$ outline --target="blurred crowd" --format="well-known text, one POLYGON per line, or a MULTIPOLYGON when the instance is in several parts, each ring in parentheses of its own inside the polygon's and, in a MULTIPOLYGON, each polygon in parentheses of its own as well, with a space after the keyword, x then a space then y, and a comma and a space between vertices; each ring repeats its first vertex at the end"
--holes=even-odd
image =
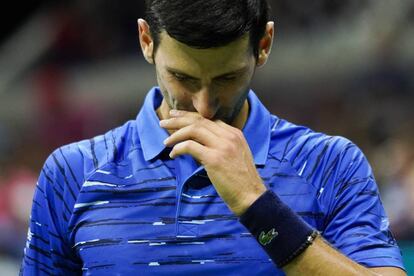
MULTIPOLYGON (((36 11, 46 19, 50 45, 4 86, 0 86, 0 99, 12 91, 29 100, 16 120, 0 118, 0 258, 10 258, 19 262, 26 239, 27 226, 36 180, 43 163, 48 155, 59 146, 78 140, 92 137, 135 117, 139 109, 142 97, 151 86, 143 85, 140 91, 124 93, 113 91, 113 97, 130 95, 123 100, 113 101, 104 99, 99 91, 90 91, 87 97, 79 97, 70 82, 76 72, 88 65, 122 57, 133 59, 146 70, 151 71, 140 56, 136 32, 136 19, 143 15, 143 1, 111 1, 99 0, 79 1, 47 2, 36 11), (18 82, 27 83, 23 91, 8 89, 18 82)), ((259 78, 252 85, 270 111, 278 116, 329 134, 345 136, 357 144, 367 156, 373 168, 390 221, 393 232, 398 240, 414 240, 414 110, 412 106, 414 102, 414 44, 409 58, 396 54, 397 45, 406 34, 407 26, 414 26, 414 4, 406 6, 397 23, 376 41, 370 49, 374 56, 368 65, 361 69, 359 63, 339 76, 333 72, 323 72, 310 81, 301 81, 301 77, 291 73, 290 79, 278 80, 259 78)), ((375 1, 300 1, 277 0, 271 2, 279 36, 272 51, 277 56, 279 42, 293 34, 297 37, 309 37, 313 33, 332 32, 332 26, 350 22, 365 12, 369 11, 375 1)), ((7 108, 8 103, 0 100, 0 109, 7 108)), ((278 58, 270 61, 277 68, 278 58)), ((272 69, 268 69, 266 76, 272 76, 272 69)), ((136 82, 144 82, 136 75, 136 82)))

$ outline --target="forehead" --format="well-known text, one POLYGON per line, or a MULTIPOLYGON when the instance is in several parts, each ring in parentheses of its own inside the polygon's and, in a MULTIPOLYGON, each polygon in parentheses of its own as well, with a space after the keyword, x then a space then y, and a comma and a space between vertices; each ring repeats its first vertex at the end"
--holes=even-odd
POLYGON ((168 35, 166 32, 162 32, 160 36, 160 43, 157 50, 156 57, 157 65, 161 65, 182 70, 182 71, 200 75, 217 74, 223 73, 238 69, 247 66, 254 58, 252 51, 250 48, 249 38, 248 34, 224 46, 214 48, 202 49, 193 48, 176 40, 168 35))

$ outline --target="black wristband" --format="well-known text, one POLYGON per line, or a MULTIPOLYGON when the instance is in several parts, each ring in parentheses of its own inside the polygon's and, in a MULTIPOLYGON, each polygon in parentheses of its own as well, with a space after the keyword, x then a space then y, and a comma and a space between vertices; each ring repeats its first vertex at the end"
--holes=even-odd
POLYGON ((270 257, 276 264, 280 268, 287 264, 306 249, 313 241, 317 237, 318 231, 314 230, 293 211, 279 199, 280 198, 269 189, 253 203, 240 218, 240 222, 249 230, 262 246, 270 257))

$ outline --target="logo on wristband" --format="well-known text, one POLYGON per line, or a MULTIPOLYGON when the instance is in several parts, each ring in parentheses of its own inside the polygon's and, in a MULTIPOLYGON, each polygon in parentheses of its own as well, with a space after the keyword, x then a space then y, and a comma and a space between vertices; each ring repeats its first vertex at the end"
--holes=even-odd
POLYGON ((262 231, 259 236, 259 243, 264 246, 265 246, 270 243, 273 239, 279 235, 279 234, 276 230, 275 232, 275 228, 273 228, 266 233, 264 232, 266 231, 262 231))

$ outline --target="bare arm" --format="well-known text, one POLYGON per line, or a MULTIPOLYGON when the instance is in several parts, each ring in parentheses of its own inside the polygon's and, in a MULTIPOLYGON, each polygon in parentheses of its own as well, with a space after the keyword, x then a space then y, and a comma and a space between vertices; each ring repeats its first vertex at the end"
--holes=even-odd
POLYGON ((284 272, 288 275, 388 275, 392 276, 407 275, 404 271, 395 267, 389 267, 367 268, 353 261, 334 249, 321 238, 319 236, 310 247, 308 247, 304 252, 283 268, 284 272))

